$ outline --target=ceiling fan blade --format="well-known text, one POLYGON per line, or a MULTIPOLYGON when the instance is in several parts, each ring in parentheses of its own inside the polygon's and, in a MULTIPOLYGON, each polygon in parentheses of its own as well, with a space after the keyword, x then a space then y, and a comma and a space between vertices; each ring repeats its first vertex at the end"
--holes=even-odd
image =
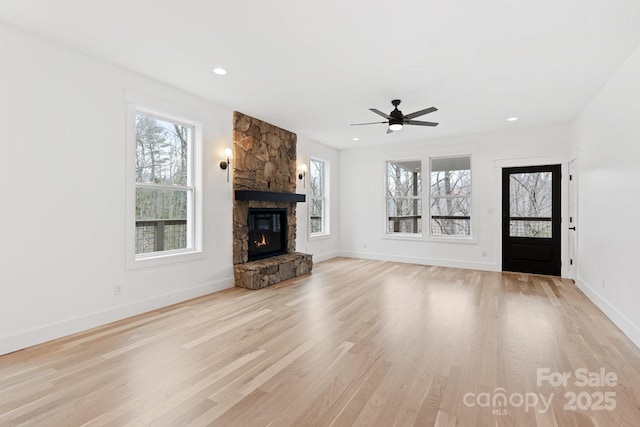
POLYGON ((350 126, 368 125, 373 124, 382 124, 382 123, 386 124, 389 122, 385 121, 381 121, 383 122, 372 122, 364 123, 350 124, 350 126))
POLYGON ((378 110, 374 108, 370 108, 370 112, 371 111, 387 119, 391 119, 393 118, 389 115, 378 110))
POLYGON ((404 124, 410 125, 429 126, 436 126, 440 123, 428 122, 423 121, 407 120, 409 121, 405 121, 404 124))
POLYGON ((438 109, 434 107, 429 107, 431 108, 424 109, 410 114, 404 115, 405 119, 411 120, 411 119, 427 114, 437 111, 438 109))

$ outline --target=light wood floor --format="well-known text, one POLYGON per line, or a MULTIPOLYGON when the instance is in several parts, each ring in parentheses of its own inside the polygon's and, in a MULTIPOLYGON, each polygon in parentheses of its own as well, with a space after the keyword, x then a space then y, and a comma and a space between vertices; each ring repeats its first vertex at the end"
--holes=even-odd
POLYGON ((249 426, 395 426, 640 426, 640 352, 569 280, 520 274, 507 274, 352 259, 337 259, 315 265, 313 274, 258 291, 232 289, 122 321, 56 341, 0 357, 0 425, 93 426, 195 425, 249 426), (617 375, 616 387, 577 387, 573 376, 566 387, 535 383, 537 368, 547 368, 552 372, 597 371, 602 368, 617 375), (566 410, 566 392, 586 392, 595 404, 598 392, 614 392, 615 410, 566 410), (541 405, 527 410, 519 405, 528 392, 553 399, 547 412, 541 405), (504 407, 480 407, 481 396, 492 398, 501 391, 513 400, 504 407))

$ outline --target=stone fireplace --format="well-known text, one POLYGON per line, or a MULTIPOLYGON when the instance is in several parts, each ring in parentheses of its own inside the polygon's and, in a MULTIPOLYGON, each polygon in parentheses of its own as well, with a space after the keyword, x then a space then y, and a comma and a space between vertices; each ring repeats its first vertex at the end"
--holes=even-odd
POLYGON ((296 253, 296 203, 305 201, 305 195, 296 194, 296 134, 277 127, 238 112, 234 112, 233 181, 234 196, 233 217, 233 258, 235 282, 236 286, 252 289, 259 289, 312 271, 312 255, 296 253))

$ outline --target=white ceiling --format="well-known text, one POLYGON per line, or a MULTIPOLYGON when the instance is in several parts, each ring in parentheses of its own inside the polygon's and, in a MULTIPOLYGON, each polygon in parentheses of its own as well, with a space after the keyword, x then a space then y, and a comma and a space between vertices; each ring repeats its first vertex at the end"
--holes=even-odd
POLYGON ((640 42, 640 0, 540 0, 527 2, 512 0, 407 0, 403 1, 341 0, 306 1, 296 0, 112 0, 99 2, 83 0, 1 0, 0 21, 162 81, 295 132, 304 137, 338 148, 394 143, 528 127, 569 123, 640 42), (349 123, 379 121, 368 107, 390 112, 393 98, 402 99, 401 109, 405 114, 434 105, 440 110, 419 119, 440 122, 438 127, 405 127, 402 131, 387 135, 384 124, 350 128, 349 123), (226 76, 215 76, 211 70, 218 65, 229 70, 226 76), (518 122, 506 122, 509 116, 519 116, 518 122))

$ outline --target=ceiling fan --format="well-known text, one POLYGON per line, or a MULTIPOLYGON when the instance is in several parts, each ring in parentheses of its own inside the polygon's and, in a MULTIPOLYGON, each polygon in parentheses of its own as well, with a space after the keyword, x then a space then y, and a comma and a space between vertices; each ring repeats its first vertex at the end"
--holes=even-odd
POLYGON ((398 106, 401 102, 401 100, 392 100, 391 102, 395 109, 390 114, 386 114, 374 108, 370 108, 371 111, 387 119, 388 121, 351 124, 353 126, 375 124, 388 124, 387 133, 390 133, 401 130, 404 125, 435 126, 439 123, 413 120, 414 118, 437 111, 437 108, 433 107, 414 112, 410 114, 404 115, 402 113, 398 108, 398 106))

